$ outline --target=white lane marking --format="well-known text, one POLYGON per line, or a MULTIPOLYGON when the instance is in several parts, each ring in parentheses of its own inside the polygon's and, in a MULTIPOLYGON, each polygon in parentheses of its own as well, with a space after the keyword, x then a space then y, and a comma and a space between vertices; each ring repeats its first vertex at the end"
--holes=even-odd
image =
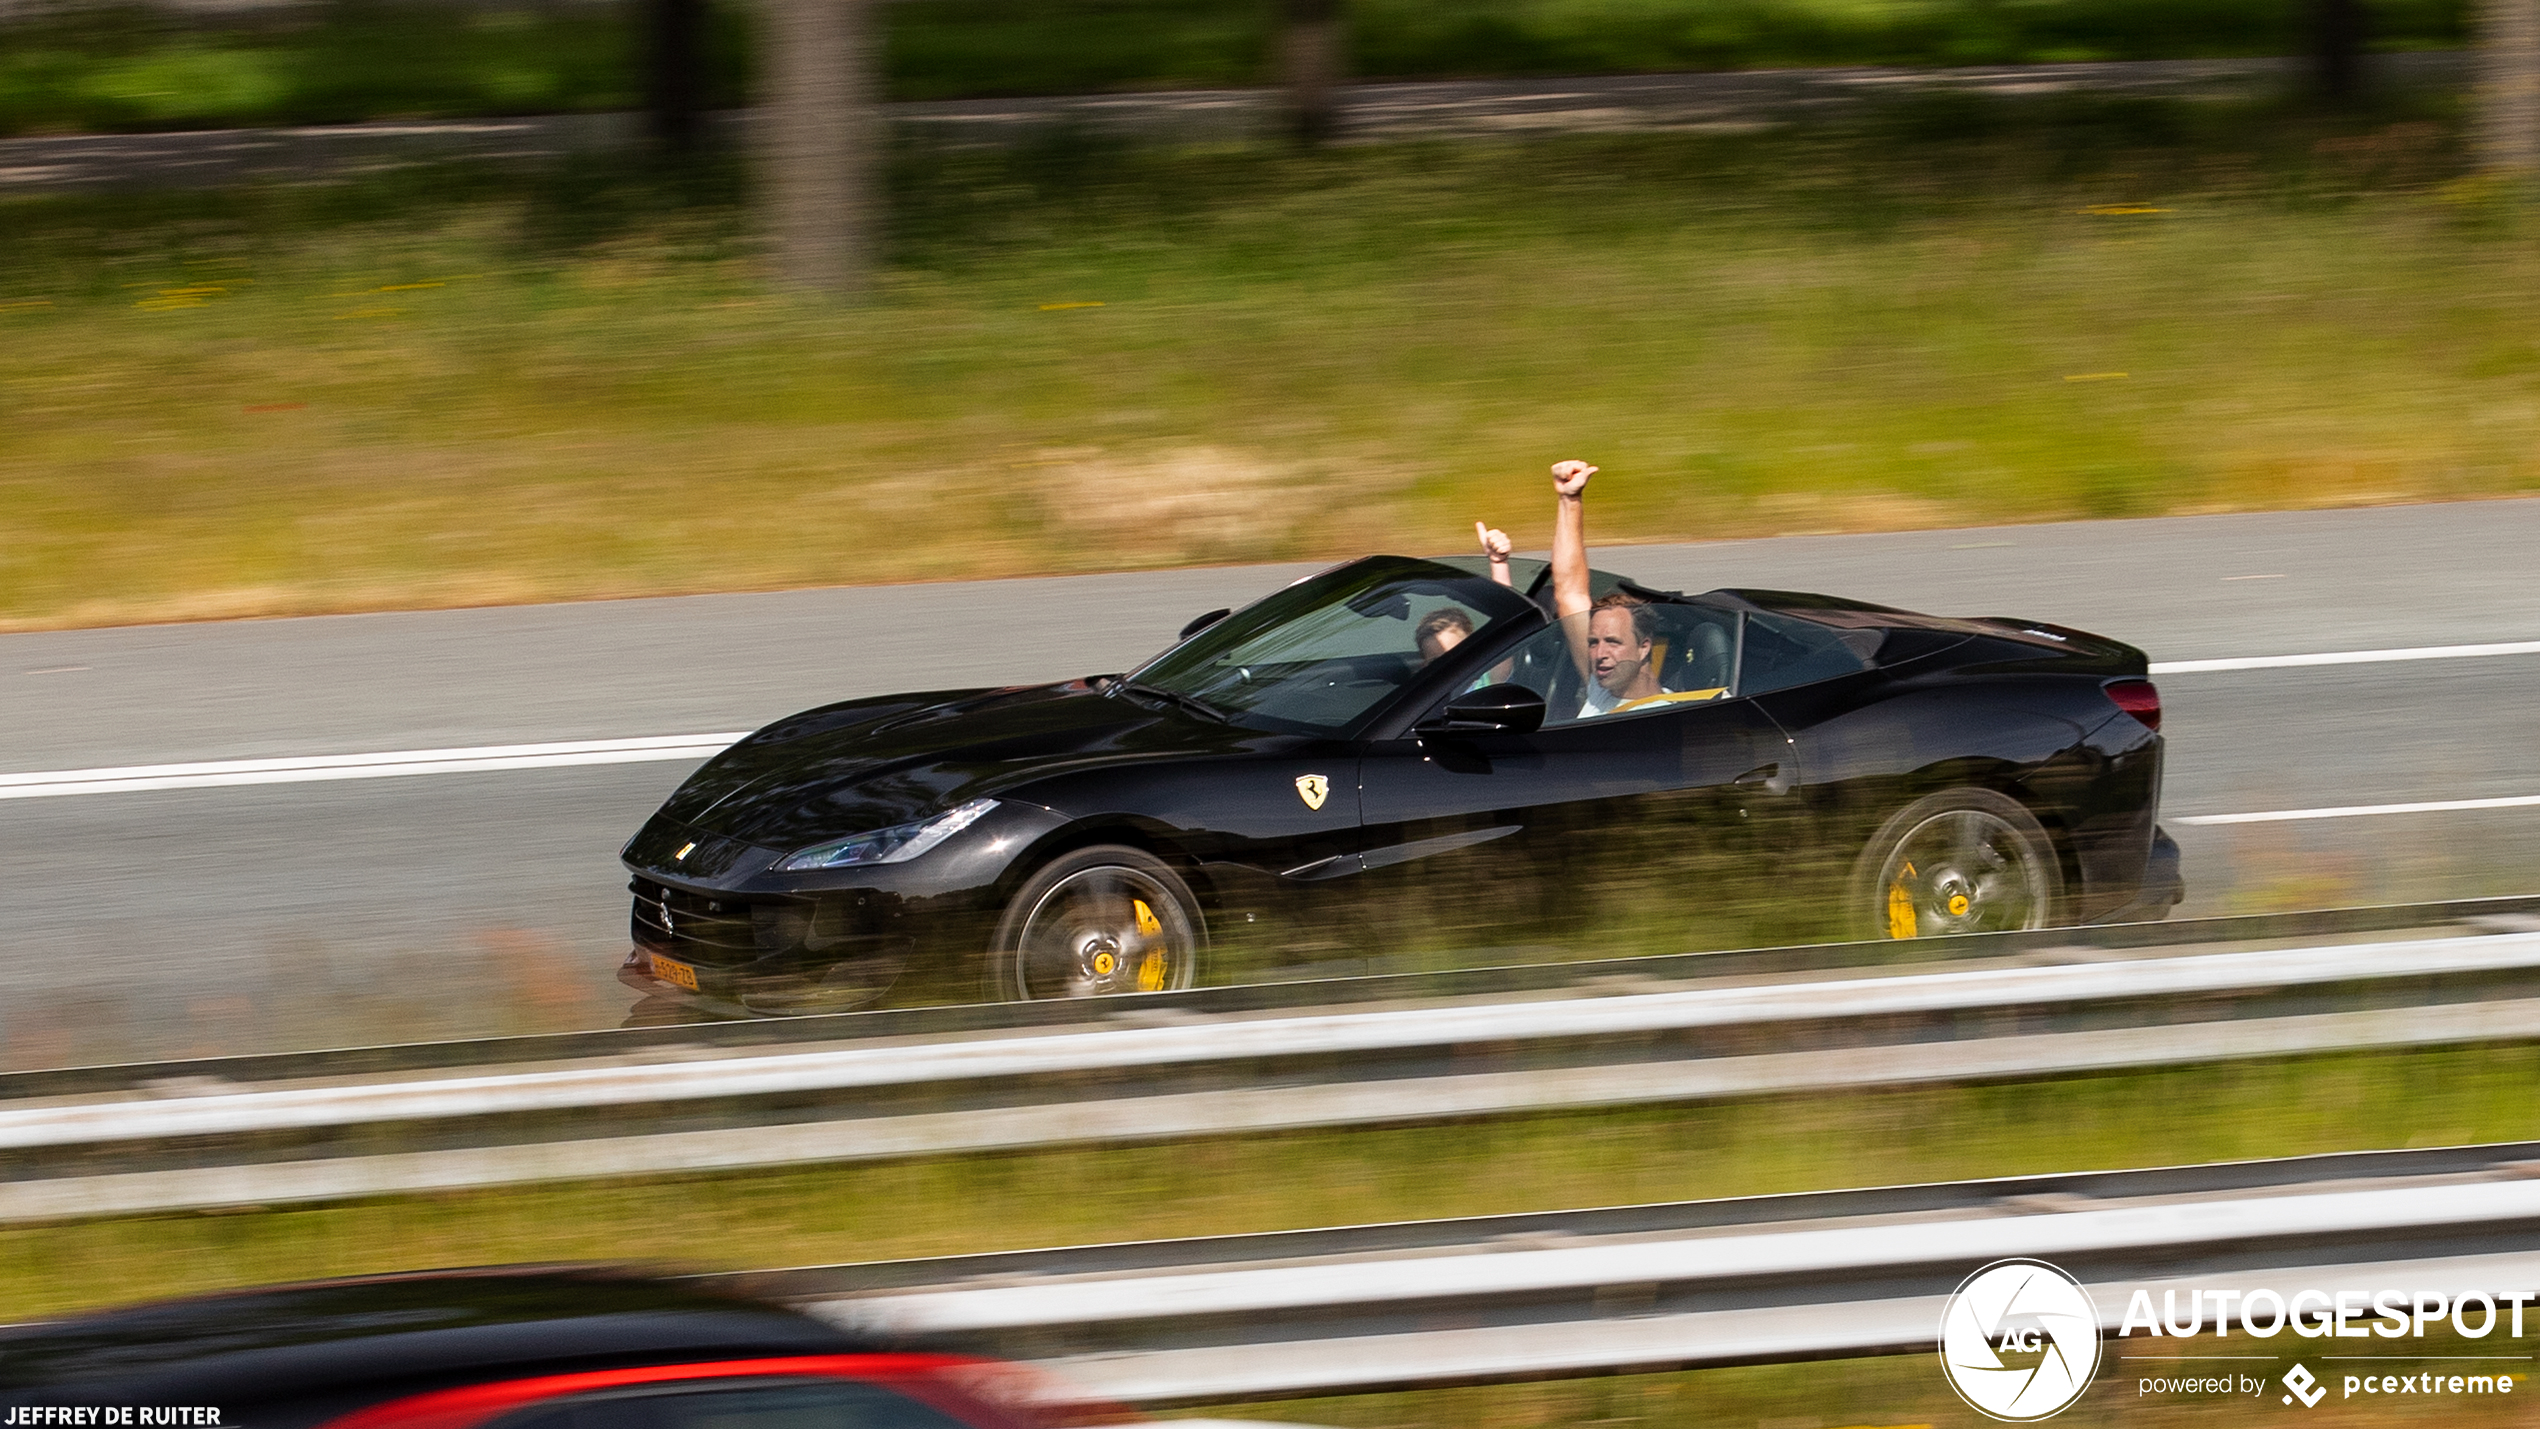
POLYGON ((326 781, 706 758, 746 736, 746 731, 634 738, 282 758, 254 759, 0 774, 0 800, 248 785, 326 781))
POLYGON ((2176 822, 2187 825, 2215 825, 2513 808, 2540 807, 2540 795, 2415 802, 2368 806, 2348 806, 2181 817, 2176 822))
MULTIPOLYGON (((138 766, 0 774, 0 800, 162 790, 514 770, 708 757, 744 737, 746 731, 620 739, 138 766)), ((2456 658, 2540 654, 2540 641, 2151 663, 2148 671, 2155 675, 2456 658)), ((2184 824, 2240 822, 2519 806, 2534 800, 2473 800, 2335 810, 2288 811, 2182 818, 2184 824)))
POLYGON ((2152 662, 2148 672, 2157 675, 2464 658, 2540 654, 2540 641, 2409 648, 2261 657, 2152 662))

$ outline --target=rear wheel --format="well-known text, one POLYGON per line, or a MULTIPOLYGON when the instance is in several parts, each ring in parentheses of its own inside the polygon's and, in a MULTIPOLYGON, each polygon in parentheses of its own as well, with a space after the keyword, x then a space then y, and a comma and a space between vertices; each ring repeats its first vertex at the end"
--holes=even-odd
POLYGON ((1855 865, 1847 902, 1858 937, 1899 939, 2042 928, 2058 921, 2063 889, 2061 868, 2050 837, 2032 814, 2014 799, 1990 790, 1970 787, 1947 790, 1922 798, 1889 818, 1872 838, 1855 865))
POLYGON ((1204 923, 1188 886, 1166 863, 1141 850, 1124 846, 1094 846, 1063 855, 1037 871, 1007 904, 988 959, 989 995, 998 1000, 1034 1000, 1176 990, 1194 986, 1205 941, 1204 923))

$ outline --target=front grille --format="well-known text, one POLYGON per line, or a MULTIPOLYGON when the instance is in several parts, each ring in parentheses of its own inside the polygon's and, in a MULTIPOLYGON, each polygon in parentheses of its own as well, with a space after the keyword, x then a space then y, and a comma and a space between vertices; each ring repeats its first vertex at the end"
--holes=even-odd
POLYGON ((656 814, 625 847, 620 857, 635 868, 665 871, 699 879, 719 879, 746 860, 772 861, 773 855, 738 839, 722 836, 682 824, 662 814, 656 814))
POLYGON ((861 891, 815 900, 752 901, 728 895, 694 893, 637 875, 629 885, 633 898, 629 931, 638 947, 702 967, 731 970, 773 958, 796 961, 809 954, 815 961, 872 955, 879 951, 901 956, 909 940, 894 911, 875 909, 861 891))
POLYGON ((633 897, 630 932, 636 944, 677 959, 710 967, 735 967, 758 960, 766 951, 759 934, 760 918, 749 903, 705 896, 673 888, 639 877, 630 884, 633 897))

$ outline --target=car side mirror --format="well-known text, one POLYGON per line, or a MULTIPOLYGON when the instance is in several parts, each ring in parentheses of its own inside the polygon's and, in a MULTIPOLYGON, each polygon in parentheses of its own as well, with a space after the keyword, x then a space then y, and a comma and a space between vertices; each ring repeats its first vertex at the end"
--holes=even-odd
POLYGON ((1487 733, 1528 734, 1540 729, 1546 716, 1546 705, 1541 695, 1525 686, 1511 683, 1486 686, 1460 694, 1449 701, 1440 715, 1418 725, 1417 734, 1478 734, 1487 733))
POLYGON ((1224 619, 1231 613, 1231 608, 1218 608, 1197 617, 1182 627, 1177 636, 1177 640, 1186 639, 1224 619))

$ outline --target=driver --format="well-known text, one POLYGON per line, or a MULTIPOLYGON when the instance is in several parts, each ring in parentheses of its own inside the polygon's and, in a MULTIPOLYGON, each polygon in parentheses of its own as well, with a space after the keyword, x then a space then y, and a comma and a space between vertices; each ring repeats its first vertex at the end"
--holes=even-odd
POLYGON ((1585 720, 1666 694, 1650 661, 1657 633, 1656 617, 1645 603, 1620 592, 1592 601, 1584 535, 1583 496, 1588 480, 1599 468, 1573 459, 1552 466, 1557 501, 1556 524, 1552 558, 1555 612, 1568 635, 1572 659, 1587 683, 1578 717, 1585 720))
MULTIPOLYGON (((1584 674, 1590 682, 1583 695, 1580 718, 1593 717, 1666 694, 1650 664, 1657 632, 1654 614, 1645 603, 1618 592, 1594 603, 1586 625, 1584 674)), ((1579 658, 1578 644, 1573 636, 1573 657, 1579 658)))

